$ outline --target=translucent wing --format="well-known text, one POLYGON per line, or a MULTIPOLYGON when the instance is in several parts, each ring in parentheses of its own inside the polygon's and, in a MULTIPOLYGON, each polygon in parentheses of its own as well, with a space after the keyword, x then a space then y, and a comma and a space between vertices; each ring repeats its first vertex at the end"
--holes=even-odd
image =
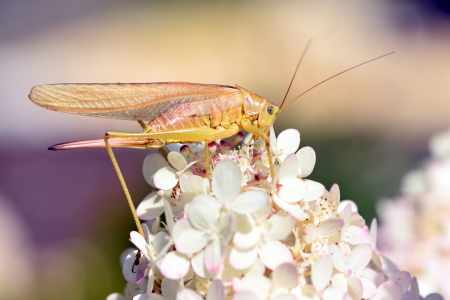
POLYGON ((125 83, 111 84, 57 84, 36 86, 32 88, 29 97, 36 104, 48 109, 76 114, 130 120, 152 120, 161 115, 175 105, 190 102, 201 102, 224 97, 239 97, 240 91, 234 87, 222 85, 215 85, 175 82, 166 83, 135 83, 129 84, 125 83))

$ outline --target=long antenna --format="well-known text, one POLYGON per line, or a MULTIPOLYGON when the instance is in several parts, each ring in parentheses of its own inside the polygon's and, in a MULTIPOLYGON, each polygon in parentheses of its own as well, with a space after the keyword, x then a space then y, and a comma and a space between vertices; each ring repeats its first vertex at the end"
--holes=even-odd
POLYGON ((301 56, 297 65, 294 73, 288 88, 286 93, 280 106, 280 108, 282 108, 285 101, 292 85, 296 75, 299 67, 308 49, 312 42, 312 38, 310 39, 309 39, 305 48, 301 56))
POLYGON ((343 71, 336 74, 322 81, 308 89, 292 100, 284 107, 281 108, 284 109, 290 105, 293 102, 311 90, 325 82, 335 77, 351 70, 358 67, 368 63, 379 59, 384 57, 395 53, 395 51, 388 53, 372 59, 365 62, 359 64, 343 71))

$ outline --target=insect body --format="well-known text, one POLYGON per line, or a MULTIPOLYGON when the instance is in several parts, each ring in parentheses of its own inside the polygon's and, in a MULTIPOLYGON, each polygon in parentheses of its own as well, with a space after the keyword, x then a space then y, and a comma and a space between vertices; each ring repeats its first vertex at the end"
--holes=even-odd
MULTIPOLYGON (((268 133, 271 126, 282 109, 263 98, 243 88, 220 85, 211 85, 179 82, 175 83, 113 84, 58 84, 37 86, 32 89, 29 98, 38 105, 51 110, 83 115, 138 121, 143 128, 143 132, 135 133, 107 131, 104 140, 95 140, 74 142, 59 144, 49 148, 55 150, 105 146, 107 150, 123 188, 137 225, 140 230, 140 223, 134 212, 134 206, 111 147, 152 148, 159 148, 171 143, 208 142, 226 138, 236 134, 242 129, 265 140, 267 150, 269 150, 269 142, 268 133)), ((204 151, 206 175, 208 178, 210 165, 208 147, 204 151)), ((268 155, 271 173, 273 177, 274 171, 272 157, 268 155)))

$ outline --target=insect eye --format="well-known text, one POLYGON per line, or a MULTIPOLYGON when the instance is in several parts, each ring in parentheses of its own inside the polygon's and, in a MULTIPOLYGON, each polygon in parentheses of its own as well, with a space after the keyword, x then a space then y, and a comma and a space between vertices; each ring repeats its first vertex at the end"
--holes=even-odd
POLYGON ((273 106, 268 106, 267 109, 267 113, 271 115, 273 114, 273 106))

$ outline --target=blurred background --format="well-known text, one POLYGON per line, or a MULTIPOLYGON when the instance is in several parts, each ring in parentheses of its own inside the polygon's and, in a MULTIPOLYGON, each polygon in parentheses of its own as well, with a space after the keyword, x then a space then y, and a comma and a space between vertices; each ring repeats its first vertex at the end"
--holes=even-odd
MULTIPOLYGON (((449 8, 444 1, 212 1, 2 0, 0 5, 0 260, 3 270, 0 274, 1 299, 103 299, 112 292, 121 292, 125 285, 119 262, 120 253, 131 245, 128 241, 129 233, 134 227, 119 183, 104 149, 51 152, 46 148, 57 143, 76 140, 102 138, 105 130, 140 131, 138 123, 79 116, 49 111, 36 106, 27 97, 32 86, 53 83, 137 82, 178 81, 233 85, 237 84, 277 104, 281 102, 301 53, 310 37, 314 39, 287 99, 291 99, 318 82, 354 65, 392 51, 397 53, 335 78, 306 94, 279 117, 275 126, 277 132, 294 127, 301 132, 301 146, 313 146, 317 155, 316 168, 310 178, 326 185, 339 184, 342 198, 354 200, 368 223, 375 215, 375 200, 398 194, 400 177, 427 155, 427 141, 432 133, 450 126, 450 90, 448 86, 450 65, 450 29, 449 8)), ((142 162, 148 151, 119 148, 116 153, 135 202, 141 201, 150 190, 142 175, 142 162)))

